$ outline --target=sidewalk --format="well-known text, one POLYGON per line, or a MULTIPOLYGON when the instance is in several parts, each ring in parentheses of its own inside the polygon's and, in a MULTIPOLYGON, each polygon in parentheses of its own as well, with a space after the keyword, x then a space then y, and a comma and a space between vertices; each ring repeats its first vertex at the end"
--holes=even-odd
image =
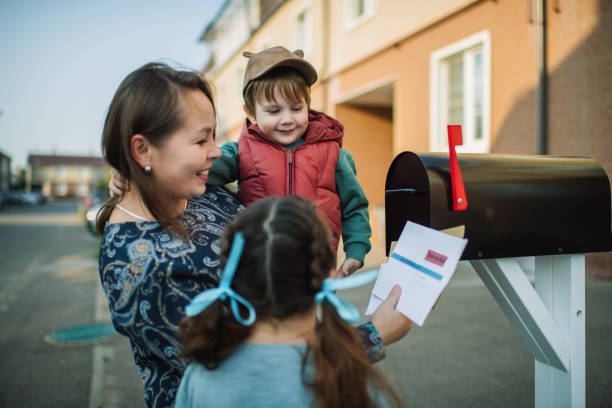
MULTIPOLYGON (((144 406, 144 395, 143 384, 137 373, 128 338, 116 333, 109 341, 94 345, 92 355, 92 378, 90 392, 89 408, 121 408, 140 407, 144 406)), ((110 314, 106 298, 98 278, 95 291, 94 322, 110 322, 110 314)), ((93 272, 97 273, 97 268, 93 272)))

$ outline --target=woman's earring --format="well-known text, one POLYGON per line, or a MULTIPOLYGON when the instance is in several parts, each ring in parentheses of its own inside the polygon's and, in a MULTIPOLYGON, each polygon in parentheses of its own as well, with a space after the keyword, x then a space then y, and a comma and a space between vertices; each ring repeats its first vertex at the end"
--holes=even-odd
POLYGON ((147 173, 151 173, 151 167, 150 165, 146 165, 144 168, 144 171, 147 173))

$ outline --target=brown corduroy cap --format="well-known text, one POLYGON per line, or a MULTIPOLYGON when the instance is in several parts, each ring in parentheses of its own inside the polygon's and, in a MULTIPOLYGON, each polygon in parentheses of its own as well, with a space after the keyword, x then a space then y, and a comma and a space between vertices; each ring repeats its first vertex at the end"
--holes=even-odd
POLYGON ((247 51, 243 52, 243 56, 249 58, 245 73, 243 85, 243 96, 249 83, 254 80, 261 77, 273 69, 280 67, 286 67, 294 69, 302 75, 309 86, 315 83, 318 77, 316 70, 310 63, 303 59, 303 50, 297 50, 292 52, 281 46, 276 46, 262 51, 258 53, 252 53, 247 51))

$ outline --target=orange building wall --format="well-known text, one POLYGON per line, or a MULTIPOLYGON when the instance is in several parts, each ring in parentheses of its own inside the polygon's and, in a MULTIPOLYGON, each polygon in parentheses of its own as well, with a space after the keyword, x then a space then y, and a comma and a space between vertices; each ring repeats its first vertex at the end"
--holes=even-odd
POLYGON ((384 186, 387 171, 392 159, 392 128, 391 111, 384 109, 370 108, 366 110, 346 105, 337 105, 336 110, 336 118, 344 125, 345 131, 343 142, 343 148, 349 151, 354 158, 357 170, 357 177, 371 204, 376 205, 384 205, 384 186))
POLYGON ((337 105, 335 110, 337 119, 344 125, 345 131, 343 142, 343 148, 349 151, 354 158, 357 171, 357 178, 369 201, 370 222, 372 229, 372 236, 371 241, 373 245, 381 245, 384 241, 384 231, 381 227, 384 223, 384 217, 379 209, 384 208, 384 189, 386 173, 393 158, 392 149, 393 132, 392 127, 392 110, 382 108, 372 108, 364 109, 346 105, 337 105))
MULTIPOLYGON (((549 7, 549 50, 548 54, 549 74, 549 144, 549 153, 555 155, 588 156, 593 158, 604 168, 610 180, 612 173, 612 2, 604 0, 595 1, 561 2, 559 13, 549 7)), ((612 252, 587 255, 587 270, 591 276, 612 279, 612 252)))
POLYGON ((535 26, 529 22, 528 2, 492 1, 475 4, 377 54, 372 57, 337 74, 332 80, 338 82, 339 95, 343 95, 364 84, 389 75, 395 76, 395 108, 397 113, 395 121, 394 155, 404 150, 425 151, 429 150, 430 56, 434 51, 485 29, 490 31, 492 61, 491 72, 491 128, 493 152, 535 153, 535 95, 527 96, 518 107, 515 102, 526 92, 535 87, 537 79, 536 54, 536 35, 535 26), (509 122, 505 120, 510 113, 515 118, 509 122))

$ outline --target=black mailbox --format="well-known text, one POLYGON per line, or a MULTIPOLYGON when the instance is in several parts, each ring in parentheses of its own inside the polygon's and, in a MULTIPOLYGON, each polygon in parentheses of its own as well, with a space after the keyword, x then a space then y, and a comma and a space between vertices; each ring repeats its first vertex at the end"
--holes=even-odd
POLYGON ((458 158, 468 203, 467 210, 453 212, 449 154, 403 152, 394 159, 388 171, 385 188, 386 250, 388 255, 391 242, 397 240, 407 220, 438 230, 464 225, 468 243, 461 259, 465 260, 605 251, 612 249, 611 228, 610 186, 606 172, 593 159, 544 156, 478 154, 459 154, 458 158))

